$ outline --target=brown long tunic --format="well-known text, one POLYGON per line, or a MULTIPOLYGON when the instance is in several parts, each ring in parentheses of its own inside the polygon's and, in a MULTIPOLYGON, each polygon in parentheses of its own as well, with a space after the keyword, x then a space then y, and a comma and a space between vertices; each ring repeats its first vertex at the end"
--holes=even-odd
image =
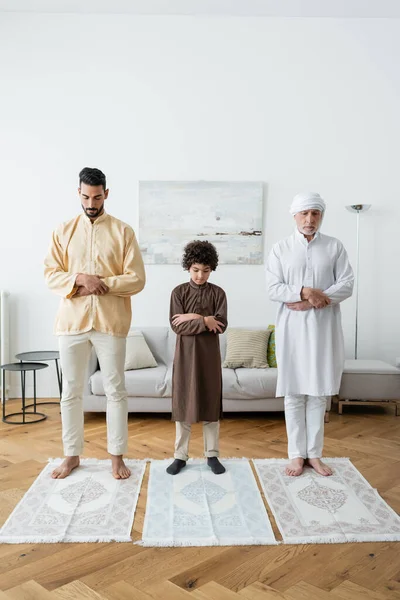
POLYGON ((203 318, 189 321, 177 326, 172 325, 172 319, 175 314, 194 313, 204 316, 213 316, 224 324, 223 331, 227 328, 227 302, 225 292, 219 287, 207 282, 200 286, 191 281, 178 286, 172 291, 170 309, 170 324, 177 337, 173 368, 172 389, 172 420, 193 423, 201 421, 217 421, 222 415, 222 378, 219 335, 207 330, 203 318))

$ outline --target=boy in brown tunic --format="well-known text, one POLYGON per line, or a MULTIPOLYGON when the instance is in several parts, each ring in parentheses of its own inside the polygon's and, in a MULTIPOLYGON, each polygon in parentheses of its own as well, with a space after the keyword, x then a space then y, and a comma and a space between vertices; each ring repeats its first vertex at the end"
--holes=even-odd
POLYGON ((177 336, 173 370, 172 393, 172 420, 176 422, 176 437, 174 461, 167 469, 168 474, 176 475, 186 465, 192 423, 203 421, 204 447, 208 465, 216 475, 225 472, 225 468, 219 461, 219 420, 222 414, 222 379, 219 334, 224 332, 227 326, 227 302, 225 292, 218 286, 208 283, 208 277, 218 266, 218 254, 214 246, 206 241, 192 241, 185 247, 182 262, 182 267, 190 273, 190 281, 178 286, 172 291, 170 309, 170 324, 177 336))

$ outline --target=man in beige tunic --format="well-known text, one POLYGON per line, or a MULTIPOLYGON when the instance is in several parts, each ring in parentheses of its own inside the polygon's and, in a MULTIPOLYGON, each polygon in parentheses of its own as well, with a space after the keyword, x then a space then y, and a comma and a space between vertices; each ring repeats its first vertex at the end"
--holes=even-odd
POLYGON ((145 274, 143 262, 133 228, 103 211, 108 194, 105 175, 99 169, 85 168, 79 174, 80 185, 78 191, 84 213, 58 227, 53 233, 52 240, 45 262, 45 277, 48 287, 61 297, 60 306, 56 317, 55 334, 59 336, 60 361, 63 374, 63 387, 61 404, 62 432, 65 460, 52 474, 53 478, 64 478, 79 465, 79 456, 83 452, 84 438, 83 393, 88 361, 93 345, 98 358, 107 399, 107 425, 108 451, 111 456, 113 476, 118 479, 126 479, 131 473, 124 463, 123 456, 127 450, 127 396, 125 388, 124 367, 127 335, 131 321, 131 297, 141 291, 145 284, 145 274))

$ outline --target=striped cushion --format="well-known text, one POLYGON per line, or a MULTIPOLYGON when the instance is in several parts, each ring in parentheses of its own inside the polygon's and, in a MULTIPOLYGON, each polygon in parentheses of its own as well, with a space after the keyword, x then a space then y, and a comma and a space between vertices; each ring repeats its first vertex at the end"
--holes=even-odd
POLYGON ((269 325, 267 329, 271 330, 271 334, 269 338, 267 352, 267 360, 270 368, 277 368, 276 352, 275 341, 275 325, 269 325))
POLYGON ((241 367, 252 368, 268 368, 267 355, 267 349, 269 337, 271 333, 271 329, 261 330, 252 330, 228 328, 227 333, 227 347, 225 360, 223 363, 223 367, 232 369, 241 367))

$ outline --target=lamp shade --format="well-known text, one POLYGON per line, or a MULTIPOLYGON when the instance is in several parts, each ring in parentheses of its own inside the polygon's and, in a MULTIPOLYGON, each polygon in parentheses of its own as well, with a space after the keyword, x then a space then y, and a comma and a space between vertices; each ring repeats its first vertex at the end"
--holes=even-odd
POLYGON ((352 205, 346 205, 346 209, 351 212, 356 213, 365 212, 370 209, 371 205, 372 204, 354 204, 352 205))

